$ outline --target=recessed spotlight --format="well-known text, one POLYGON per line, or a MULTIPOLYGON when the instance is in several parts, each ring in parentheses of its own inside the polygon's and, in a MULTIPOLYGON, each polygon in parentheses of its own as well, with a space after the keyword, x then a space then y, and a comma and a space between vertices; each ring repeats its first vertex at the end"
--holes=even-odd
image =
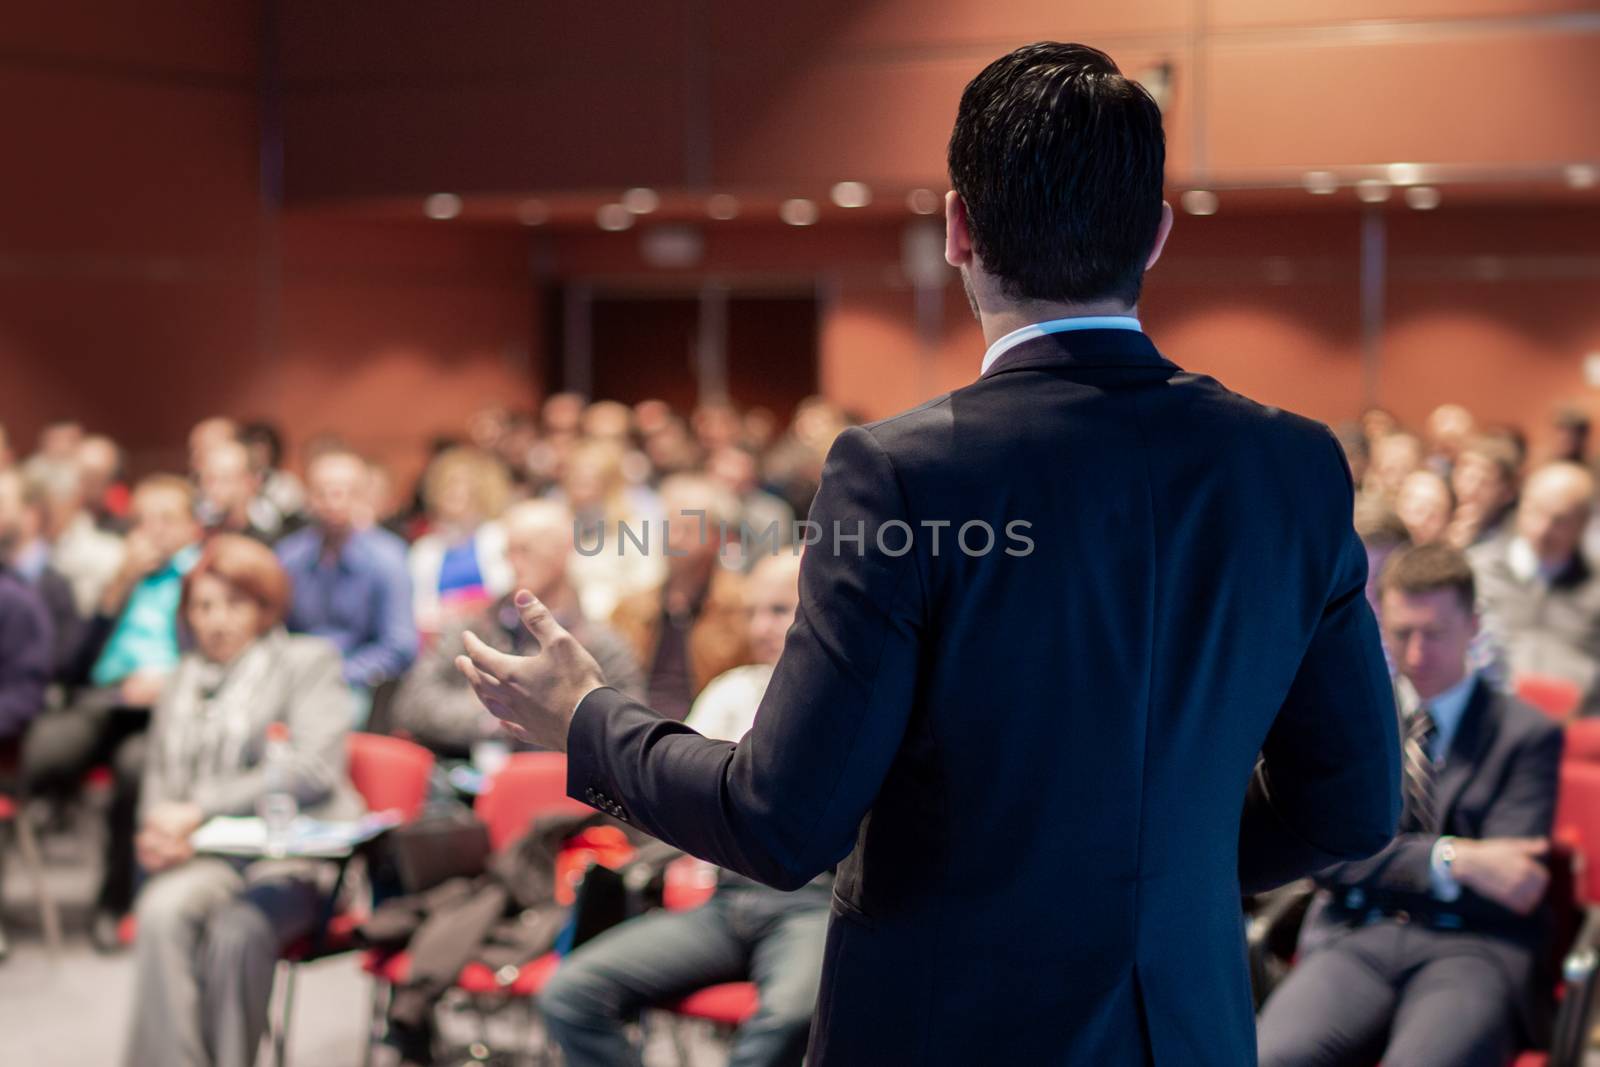
POLYGON ((870 204, 872 197, 871 189, 864 183, 857 181, 845 181, 834 184, 831 191, 831 199, 840 208, 859 208, 870 204))
POLYGON ((1423 211, 1432 210, 1440 204, 1442 198, 1438 189, 1431 186, 1411 186, 1405 190, 1405 201, 1413 209, 1423 211))
POLYGON ((1593 188, 1600 183, 1600 168, 1590 164, 1572 164, 1564 168, 1564 176, 1567 185, 1574 189, 1588 189, 1593 188))
POLYGON ((621 206, 628 212, 635 215, 644 215, 654 212, 660 206, 660 197, 653 189, 642 187, 634 187, 624 192, 620 201, 621 206))
POLYGON ((1303 177, 1304 188, 1313 195, 1330 195, 1337 191, 1339 184, 1337 176, 1332 172, 1323 170, 1307 172, 1303 177))
POLYGON ((734 195, 722 193, 711 196, 706 203, 706 212, 709 217, 716 220, 730 220, 737 217, 740 211, 740 205, 738 200, 734 195))
POLYGON ((531 199, 518 204, 517 216, 520 223, 526 226, 539 226, 544 224, 550 219, 550 208, 543 200, 531 199))
POLYGON ((423 211, 428 218, 436 220, 446 220, 455 218, 461 213, 463 205, 462 199, 457 195, 449 193, 437 193, 427 197, 424 202, 423 211))
POLYGON ((1388 165, 1387 170, 1388 178, 1391 184, 1402 186, 1415 185, 1423 181, 1423 168, 1417 163, 1393 163, 1388 165))
POLYGON ((780 206, 779 213, 782 220, 786 223, 793 226, 809 226, 816 222, 819 216, 819 211, 814 201, 804 198, 793 198, 784 201, 780 206))
POLYGON ((603 230, 610 232, 617 232, 626 230, 632 227, 634 223, 634 215, 630 212, 621 203, 612 203, 601 206, 596 213, 596 224, 603 230))
POLYGON ((1205 189, 1191 189, 1183 193, 1180 201, 1182 206, 1187 213, 1198 216, 1208 216, 1216 213, 1219 206, 1219 199, 1215 193, 1205 189))
POLYGON ((906 201, 908 209, 915 214, 924 215, 930 215, 936 213, 940 208, 942 201, 938 194, 931 189, 919 188, 910 191, 907 195, 906 201))
POLYGON ((1380 179, 1364 179, 1357 182, 1355 186, 1356 195, 1362 202, 1372 204, 1381 203, 1387 201, 1391 195, 1392 188, 1388 182, 1380 179))

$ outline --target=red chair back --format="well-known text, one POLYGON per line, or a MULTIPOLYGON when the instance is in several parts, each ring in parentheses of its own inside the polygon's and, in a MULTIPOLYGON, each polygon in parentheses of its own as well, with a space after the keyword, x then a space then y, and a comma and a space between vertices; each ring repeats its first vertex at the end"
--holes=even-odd
POLYGON ((420 816, 426 800, 429 782, 435 763, 435 757, 428 749, 404 739, 367 733, 351 733, 347 739, 348 774, 354 787, 362 795, 370 811, 398 810, 407 822, 420 816))
POLYGON ((663 887, 663 905, 666 909, 680 911, 693 909, 706 903, 715 892, 717 877, 717 867, 691 856, 685 856, 670 863, 664 872, 663 887))
POLYGON ((1566 726, 1563 761, 1600 764, 1600 715, 1571 720, 1566 726))
POLYGON ((593 809, 566 796, 566 757, 552 751, 514 754, 489 782, 487 790, 477 798, 474 808, 476 814, 488 827, 491 846, 497 852, 520 837, 537 817, 556 812, 587 813, 593 809))
POLYGON ((1558 721, 1565 721, 1575 713, 1582 701, 1582 690, 1577 684, 1568 680, 1540 674, 1523 674, 1515 678, 1514 687, 1517 697, 1558 721))
POLYGON ((1600 763, 1565 761, 1560 770, 1560 785, 1553 837, 1557 844, 1574 850, 1577 854, 1576 894, 1580 903, 1587 906, 1600 903, 1600 763))

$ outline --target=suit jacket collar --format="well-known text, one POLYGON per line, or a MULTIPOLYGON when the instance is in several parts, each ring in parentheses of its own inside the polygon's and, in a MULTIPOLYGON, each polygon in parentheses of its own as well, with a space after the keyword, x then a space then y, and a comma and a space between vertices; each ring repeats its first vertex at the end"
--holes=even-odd
POLYGON ((1177 372, 1179 367, 1162 357, 1146 333, 1127 329, 1082 329, 1048 334, 1022 342, 1002 353, 981 377, 985 379, 1018 370, 1080 369, 1109 367, 1145 367, 1177 372))
POLYGON ((1441 826, 1448 826, 1452 809, 1461 792, 1481 764, 1482 757, 1493 739, 1496 726, 1490 715, 1490 706, 1493 696, 1488 683, 1480 677, 1476 683, 1442 767, 1436 780, 1437 801, 1441 826))

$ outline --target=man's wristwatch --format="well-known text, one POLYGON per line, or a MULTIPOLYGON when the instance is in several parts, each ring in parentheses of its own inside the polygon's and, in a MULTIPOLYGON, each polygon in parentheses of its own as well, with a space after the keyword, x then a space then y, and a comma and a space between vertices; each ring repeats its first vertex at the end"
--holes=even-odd
POLYGON ((1442 872, 1447 876, 1453 879, 1454 875, 1453 865, 1457 857, 1457 851, 1454 836, 1442 836, 1438 841, 1436 857, 1442 872))

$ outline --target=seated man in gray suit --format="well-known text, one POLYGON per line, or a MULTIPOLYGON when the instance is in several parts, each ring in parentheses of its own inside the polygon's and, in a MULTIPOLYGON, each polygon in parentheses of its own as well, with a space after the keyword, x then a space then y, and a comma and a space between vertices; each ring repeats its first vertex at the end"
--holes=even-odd
POLYGON ((1583 715, 1600 712, 1600 575, 1586 555, 1582 542, 1595 505, 1594 477, 1582 466, 1559 461, 1542 467, 1528 479, 1509 536, 1481 544, 1470 550, 1487 632, 1503 650, 1512 675, 1541 674, 1569 680, 1581 687, 1583 715))
POLYGON ((1381 1058, 1386 1067, 1505 1067, 1519 1042, 1538 1037, 1549 1024, 1546 1002, 1536 987, 1541 953, 1548 938, 1545 853, 1556 801, 1563 733, 1546 717, 1490 686, 1467 668, 1467 648, 1478 629, 1473 573, 1459 550, 1435 544, 1405 550, 1390 561, 1381 578, 1381 624, 1399 678, 1396 697, 1403 721, 1404 808, 1398 837, 1378 856, 1325 869, 1299 938, 1299 962, 1265 1004, 1258 1026, 1261 1067, 1368 1067, 1381 1058))

